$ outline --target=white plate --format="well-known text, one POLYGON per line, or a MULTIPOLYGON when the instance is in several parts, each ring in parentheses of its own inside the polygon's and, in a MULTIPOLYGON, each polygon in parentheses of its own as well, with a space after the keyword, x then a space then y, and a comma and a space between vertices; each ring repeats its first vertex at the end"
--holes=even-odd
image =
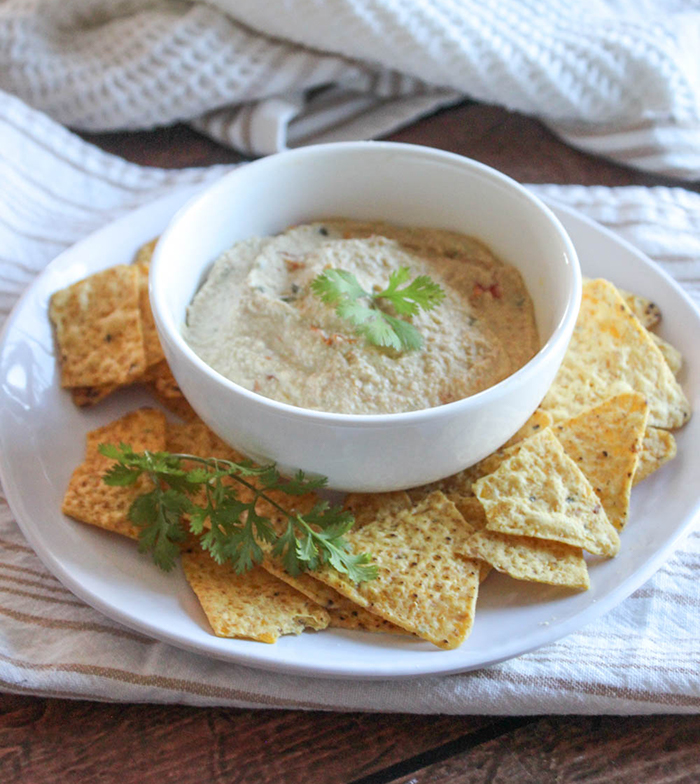
MULTIPOLYGON (((678 457, 634 490, 630 524, 622 536, 621 554, 612 561, 591 563, 591 590, 581 594, 516 581, 494 573, 482 587, 474 631, 462 648, 447 652, 405 637, 333 630, 282 638, 274 645, 216 638, 209 632, 207 622, 180 570, 166 576, 136 551, 132 542, 71 520, 60 514, 60 503, 72 470, 83 458, 84 434, 151 399, 134 389, 89 411, 75 409, 68 394, 60 389, 47 308, 50 293, 94 272, 131 258, 138 246, 160 232, 176 209, 195 191, 186 189, 140 209, 101 230, 60 255, 30 287, 6 324, 0 348, 0 473, 10 505, 25 536, 46 565, 70 590, 106 615, 148 635, 202 654, 265 669, 327 677, 386 678, 457 672, 493 664, 551 642, 597 619, 639 587, 670 555, 698 515, 697 480, 700 457, 694 445, 700 444, 700 414, 678 433, 678 457)), ((551 205, 571 234, 586 275, 608 277, 619 285, 655 299, 664 314, 661 334, 682 350, 687 362, 680 378, 697 412, 700 405, 700 315, 678 286, 639 252, 596 224, 563 206, 551 205)))

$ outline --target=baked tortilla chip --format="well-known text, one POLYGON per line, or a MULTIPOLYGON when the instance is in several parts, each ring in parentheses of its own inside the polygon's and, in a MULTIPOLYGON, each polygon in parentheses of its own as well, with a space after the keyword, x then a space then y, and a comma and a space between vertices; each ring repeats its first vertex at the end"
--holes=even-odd
POLYGON ((405 630, 374 614, 345 598, 345 604, 341 607, 328 610, 330 618, 329 627, 373 633, 382 633, 408 635, 405 630))
MULTIPOLYGON (((454 498, 453 503, 464 519, 472 531, 474 533, 485 528, 487 524, 487 519, 484 511, 478 499, 474 496, 465 497, 462 496, 454 498)), ((492 567, 489 563, 482 559, 478 559, 480 568, 479 573, 480 582, 484 581, 492 571, 492 567)))
MULTIPOLYGON (((175 454, 186 454, 206 458, 213 457, 234 462, 245 460, 243 456, 228 445, 212 431, 200 419, 195 421, 183 423, 168 423, 166 434, 166 448, 168 452, 175 454)), ((252 498, 252 492, 232 479, 224 478, 223 483, 235 484, 238 497, 244 502, 249 502, 252 498)), ((204 504, 206 497, 205 488, 200 487, 194 499, 198 504, 204 504)), ((192 461, 186 461, 185 466, 189 469, 195 468, 197 464, 192 461)), ((211 526, 208 519, 204 526, 211 526)), ((189 521, 189 516, 185 514, 184 519, 189 521)))
POLYGON ((133 262, 136 265, 143 264, 150 265, 153 254, 158 241, 159 237, 156 237, 141 246, 134 257, 133 262))
POLYGON ((139 275, 139 307, 141 319, 143 339, 146 367, 151 367, 165 359, 151 308, 148 288, 149 282, 150 258, 153 249, 148 254, 144 253, 146 246, 139 251, 139 256, 143 255, 142 260, 135 262, 139 275))
POLYGON ((487 524, 487 519, 483 508, 478 499, 474 496, 457 498, 453 503, 465 520, 474 531, 477 531, 485 528, 487 524))
POLYGON ((166 361, 165 359, 148 368, 143 379, 146 386, 157 400, 167 409, 186 421, 196 421, 198 417, 196 413, 184 396, 177 383, 166 361))
POLYGON ((622 391, 625 385, 644 395, 650 408, 649 424, 656 427, 673 428, 682 426, 690 417, 690 405, 659 349, 644 328, 629 309, 612 284, 603 279, 585 282, 579 317, 566 355, 553 384, 542 403, 542 408, 549 411, 555 420, 568 419, 622 391))
POLYGON ((228 445, 200 420, 184 423, 168 423, 166 439, 167 451, 178 454, 190 454, 195 456, 207 458, 212 457, 238 462, 245 459, 241 454, 228 445))
POLYGON ((474 484, 474 491, 484 508, 488 520, 487 529, 504 533, 528 536, 557 541, 603 556, 613 556, 619 551, 619 535, 607 518, 601 503, 584 475, 573 460, 569 458, 550 428, 523 442, 516 454, 503 461, 495 472, 480 479, 474 484))
POLYGON ((402 629, 353 602, 328 585, 316 579, 309 573, 292 576, 270 557, 266 557, 262 565, 266 570, 312 600, 327 610, 330 617, 329 627, 351 629, 373 632, 398 633, 406 633, 402 629))
POLYGON ((633 477, 637 468, 649 410, 644 397, 638 393, 630 392, 612 398, 572 419, 555 424, 552 428, 567 454, 576 464, 587 478, 601 502, 608 518, 619 532, 624 528, 628 520, 630 499, 633 477))
POLYGON ((349 493, 344 500, 343 508, 353 514, 355 521, 352 531, 356 531, 384 516, 393 514, 413 508, 413 503, 405 490, 385 493, 349 493))
POLYGON ((378 579, 356 584, 340 573, 324 568, 315 573, 317 577, 353 601, 400 627, 444 649, 451 649, 460 645, 471 631, 479 581, 479 563, 459 556, 458 552, 472 531, 451 502, 441 492, 435 492, 415 508, 382 518, 347 536, 351 548, 356 552, 370 552, 378 569, 378 579))
POLYGON ((72 387, 70 390, 74 404, 79 407, 88 407, 97 404, 122 386, 115 384, 105 384, 107 385, 93 386, 72 387))
POLYGON ((435 490, 439 490, 458 506, 461 499, 473 496, 472 484, 479 478, 494 471, 498 466, 511 452, 511 447, 542 430, 552 423, 552 416, 544 411, 538 408, 525 423, 503 446, 474 465, 460 472, 433 483, 410 489, 407 491, 413 503, 417 503, 435 490))
POLYGON ((53 294, 50 301, 49 316, 55 327, 60 359, 61 386, 65 388, 101 386, 111 384, 125 384, 138 380, 146 366, 139 306, 138 271, 135 267, 119 265, 93 275, 53 294))
POLYGON ((330 619, 328 612, 260 567, 256 567, 240 575, 229 564, 219 565, 205 551, 193 549, 182 554, 182 563, 186 578, 196 595, 216 636, 228 638, 244 638, 273 644, 280 636, 288 634, 299 634, 306 628, 318 630, 327 627, 330 619))
POLYGON ((650 300, 641 296, 622 289, 617 288, 618 292, 634 315, 645 328, 649 329, 657 325, 661 319, 661 312, 658 306, 650 300))
POLYGON ((549 413, 541 409, 537 409, 529 418, 525 423, 500 449, 503 450, 523 441, 528 438, 540 432, 552 424, 552 418, 549 413))
MULTIPOLYGON (((268 571, 328 610, 330 617, 330 626, 337 628, 356 629, 373 632, 405 633, 403 629, 359 606, 329 586, 315 578, 316 572, 293 576, 286 572, 281 563, 271 555, 269 546, 263 544, 266 555, 262 565, 268 571)), ((353 531, 388 514, 413 507, 407 495, 401 491, 394 493, 370 494, 349 494, 346 498, 344 508, 355 516, 353 531)), ((314 494, 291 498, 280 494, 274 497, 284 509, 291 511, 292 505, 299 511, 308 511, 320 499, 314 494), (299 509, 300 499, 303 508, 299 509)), ((276 530, 280 532, 285 522, 279 511, 262 501, 255 508, 271 519, 276 530)))
POLYGON ((128 517, 130 506, 136 497, 151 490, 153 486, 149 478, 143 475, 134 485, 123 487, 107 486, 102 479, 105 473, 115 462, 100 454, 97 447, 102 443, 127 443, 136 451, 163 451, 165 447, 165 417, 162 412, 152 409, 142 409, 131 413, 112 423, 88 433, 85 460, 73 473, 63 500, 62 511, 77 520, 135 539, 139 537, 139 528, 133 525, 128 517))
POLYGON ((672 434, 665 430, 652 427, 648 427, 644 436, 637 466, 633 479, 633 485, 637 484, 659 469, 662 465, 675 457, 677 450, 676 441, 672 434))
POLYGON ((682 353, 670 343, 654 333, 649 333, 649 336, 659 349, 670 369, 674 375, 678 375, 682 367, 683 360, 682 353))
POLYGON ((582 549, 558 542, 485 530, 474 532, 465 545, 465 554, 469 557, 481 559, 487 562, 497 570, 519 580, 536 582, 582 590, 587 590, 590 586, 588 572, 582 549))

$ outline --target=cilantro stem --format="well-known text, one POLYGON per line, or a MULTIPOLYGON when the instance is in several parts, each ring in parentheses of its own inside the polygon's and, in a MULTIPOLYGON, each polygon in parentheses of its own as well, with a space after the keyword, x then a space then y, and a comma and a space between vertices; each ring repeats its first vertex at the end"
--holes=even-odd
POLYGON ((143 473, 151 479, 153 489, 138 496, 130 506, 129 517, 140 529, 140 548, 151 552, 157 565, 166 570, 172 568, 178 552, 178 543, 186 537, 181 523, 183 514, 188 513, 190 533, 199 536, 202 547, 219 563, 229 561, 240 574, 263 560, 264 554, 259 542, 269 542, 273 556, 279 557, 285 569, 293 575, 325 565, 346 574, 356 582, 376 578, 376 567, 372 566, 368 554, 353 554, 343 535, 349 531, 354 521, 348 512, 319 500, 310 511, 302 514, 276 501, 268 491, 282 491, 293 497, 308 493, 325 485, 325 480, 307 479, 301 471, 291 479, 283 479, 274 465, 256 466, 247 460, 239 463, 216 457, 205 458, 185 453, 136 453, 127 445, 100 444, 100 452, 116 461, 103 478, 106 483, 115 486, 133 485, 143 473), (269 518, 259 514, 255 506, 261 498, 287 519, 287 530, 279 534, 269 518), (242 500, 231 485, 222 482, 227 477, 252 491, 252 500, 242 500), (197 504, 196 493, 203 486, 206 498, 205 505, 197 504), (182 465, 183 460, 198 466, 189 470, 182 465), (258 484, 246 477, 258 477, 258 484), (204 528, 208 518, 211 526, 204 528))

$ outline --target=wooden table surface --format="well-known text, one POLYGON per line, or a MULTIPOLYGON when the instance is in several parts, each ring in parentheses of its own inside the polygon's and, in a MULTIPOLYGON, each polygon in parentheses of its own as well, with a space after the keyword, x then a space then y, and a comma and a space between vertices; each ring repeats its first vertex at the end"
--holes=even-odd
MULTIPOLYGON (((324 784, 335 782, 411 784, 593 782, 641 784, 700 782, 700 716, 606 717, 461 717, 194 708, 175 706, 106 704, 0 694, 0 784, 64 784, 116 782, 120 784, 239 782, 262 784, 324 784)), ((496 107, 465 103, 409 126, 388 138, 438 147, 472 157, 501 170, 520 181, 614 185, 679 184, 612 164, 568 148, 536 121, 496 107)), ((240 160, 240 156, 181 126, 151 132, 83 135, 98 146, 138 163, 169 168, 240 160)))

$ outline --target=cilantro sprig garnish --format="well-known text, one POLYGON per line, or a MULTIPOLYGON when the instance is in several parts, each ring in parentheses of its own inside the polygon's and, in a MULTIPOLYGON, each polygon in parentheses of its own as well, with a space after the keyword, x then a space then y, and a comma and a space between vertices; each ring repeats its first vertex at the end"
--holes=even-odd
POLYGON ((317 276, 311 283, 311 289, 324 303, 335 306, 337 315, 355 325, 355 330, 371 344, 406 351, 418 350, 423 346, 423 340, 418 330, 407 320, 414 316, 422 309, 426 311, 433 309, 444 299, 445 294, 441 287, 426 275, 419 275, 409 283, 410 271, 408 267, 402 267, 391 273, 387 287, 379 292, 366 292, 352 273, 341 269, 329 269, 317 276), (385 311, 387 304, 393 307, 396 316, 385 311))
POLYGON ((291 479, 283 478, 274 465, 258 466, 247 460, 240 462, 164 452, 135 452, 126 444, 100 444, 99 449, 102 454, 116 461, 103 477, 105 483, 112 486, 133 486, 143 474, 152 479, 152 489, 136 497, 129 510, 129 518, 139 529, 139 547, 142 552, 149 552, 158 566, 166 571, 172 568, 188 532, 199 538, 201 546, 219 563, 230 562, 238 574, 244 572, 263 560, 262 542, 269 544, 273 555, 280 559, 286 571, 295 576, 326 564, 357 582, 375 579, 377 571, 367 554, 354 554, 343 537, 352 527, 354 520, 351 514, 320 500, 307 514, 290 511, 276 501, 271 493, 280 491, 290 496, 300 496, 324 487, 326 479, 309 479, 300 471, 291 479), (275 512, 275 523, 255 509, 262 498, 275 512), (237 491, 247 487, 245 499, 237 491), (194 468, 186 467, 185 462, 196 464, 194 468))

